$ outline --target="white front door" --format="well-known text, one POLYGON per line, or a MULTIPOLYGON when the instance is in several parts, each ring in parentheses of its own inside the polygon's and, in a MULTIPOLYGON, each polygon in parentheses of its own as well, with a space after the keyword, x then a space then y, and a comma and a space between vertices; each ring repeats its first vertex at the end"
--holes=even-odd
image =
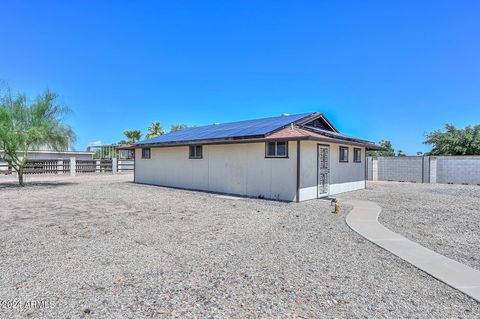
POLYGON ((330 158, 329 153, 329 146, 322 145, 318 145, 318 153, 317 166, 318 170, 317 174, 318 192, 318 197, 324 197, 329 195, 329 162, 330 158))

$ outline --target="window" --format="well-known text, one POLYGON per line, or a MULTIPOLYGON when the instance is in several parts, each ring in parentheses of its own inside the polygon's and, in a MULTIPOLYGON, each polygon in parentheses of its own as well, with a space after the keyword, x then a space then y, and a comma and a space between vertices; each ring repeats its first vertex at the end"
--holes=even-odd
POLYGON ((339 151, 339 161, 342 162, 348 162, 349 150, 349 148, 348 147, 344 147, 340 146, 339 151))
POLYGON ((201 145, 193 145, 189 147, 189 158, 192 159, 199 159, 203 158, 203 146, 201 145))
POLYGON ((151 149, 149 148, 142 148, 142 159, 150 159, 151 157, 151 149))
POLYGON ((266 143, 266 153, 265 157, 270 158, 287 158, 288 156, 288 142, 284 141, 280 141, 276 142, 270 142, 266 143))
POLYGON ((354 148, 354 162, 359 163, 361 162, 361 149, 359 148, 354 148))

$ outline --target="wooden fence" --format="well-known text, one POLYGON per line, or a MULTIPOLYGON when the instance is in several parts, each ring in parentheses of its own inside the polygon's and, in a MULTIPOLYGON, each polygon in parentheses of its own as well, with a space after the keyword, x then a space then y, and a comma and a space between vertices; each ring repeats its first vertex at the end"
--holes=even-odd
POLYGON ((12 168, 7 164, 9 163, 4 162, 0 162, 0 175, 4 175, 11 174, 12 170, 12 168))
POLYGON ((60 172, 63 173, 70 171, 70 161, 68 160, 61 161, 55 160, 29 160, 26 164, 24 170, 24 174, 56 174, 60 172))
MULTIPOLYGON (((113 159, 100 159, 98 160, 75 160, 75 173, 102 173, 123 172, 134 171, 134 161, 131 160, 125 161, 113 159)), ((71 159, 64 159, 54 160, 48 159, 50 160, 28 160, 25 166, 24 173, 27 174, 64 174, 71 173, 71 159)), ((14 170, 5 162, 0 162, 0 174, 11 174, 14 170)))
POLYGON ((87 173, 108 172, 112 172, 113 168, 113 166, 112 168, 113 163, 112 159, 103 159, 99 160, 77 160, 76 163, 76 173, 87 173))

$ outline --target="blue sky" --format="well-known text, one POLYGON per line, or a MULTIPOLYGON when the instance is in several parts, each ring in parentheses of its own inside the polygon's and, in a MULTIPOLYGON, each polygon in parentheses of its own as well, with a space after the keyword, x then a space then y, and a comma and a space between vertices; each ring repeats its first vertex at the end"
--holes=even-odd
POLYGON ((196 125, 314 111, 323 112, 344 133, 375 141, 386 139, 409 154, 429 149, 422 144, 425 132, 440 128, 447 122, 460 126, 480 123, 480 1, 151 1, 6 1, 0 6, 0 79, 7 81, 12 88, 33 96, 48 87, 59 93, 75 113, 67 119, 78 135, 76 148, 81 150, 94 140, 108 143, 120 140, 125 129, 146 129, 152 121, 158 120, 168 128, 175 122, 196 125))

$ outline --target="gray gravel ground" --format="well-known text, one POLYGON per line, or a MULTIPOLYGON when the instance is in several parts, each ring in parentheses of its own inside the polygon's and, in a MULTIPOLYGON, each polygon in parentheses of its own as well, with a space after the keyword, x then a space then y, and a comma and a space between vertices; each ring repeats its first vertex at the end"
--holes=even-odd
POLYGON ((338 215, 331 214, 327 201, 315 200, 298 204, 249 199, 237 200, 219 198, 212 194, 133 184, 131 175, 58 178, 20 188, 0 183, 0 301, 17 300, 23 304, 30 300, 47 300, 49 308, 40 309, 0 309, 0 318, 152 318, 175 317, 224 318, 229 317, 356 318, 479 318, 480 304, 436 280, 367 241, 349 229, 345 222, 345 211, 338 215))
POLYGON ((480 270, 480 186, 467 185, 423 184, 388 182, 370 182, 366 190, 348 193, 340 197, 347 199, 349 198, 373 200, 383 207, 379 220, 382 224, 392 230, 437 252, 455 260, 480 270))

